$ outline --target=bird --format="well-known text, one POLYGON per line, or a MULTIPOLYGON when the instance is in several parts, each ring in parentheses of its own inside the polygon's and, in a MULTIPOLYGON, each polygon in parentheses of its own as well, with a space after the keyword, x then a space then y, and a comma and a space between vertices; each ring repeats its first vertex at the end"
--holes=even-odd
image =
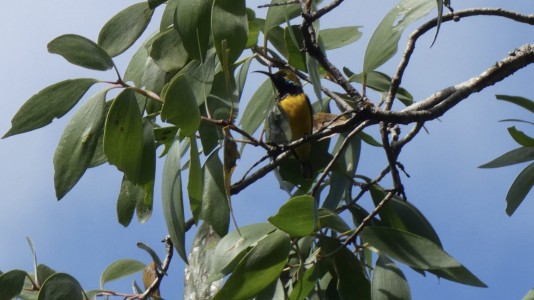
MULTIPOLYGON (((278 93, 275 100, 278 108, 282 110, 288 121, 291 132, 290 138, 287 142, 295 141, 312 134, 313 126, 313 110, 309 98, 304 92, 299 78, 290 70, 282 69, 273 74, 262 71, 255 72, 267 75, 273 83, 278 93)), ((294 149, 294 154, 300 162, 304 179, 311 179, 313 171, 310 159, 311 146, 310 143, 304 143, 294 149)))

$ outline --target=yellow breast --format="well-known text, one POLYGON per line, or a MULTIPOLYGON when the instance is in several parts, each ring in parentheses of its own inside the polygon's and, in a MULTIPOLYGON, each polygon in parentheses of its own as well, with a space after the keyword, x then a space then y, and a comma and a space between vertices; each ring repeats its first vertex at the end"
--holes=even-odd
MULTIPOLYGON (((312 132, 312 109, 307 96, 303 93, 296 95, 288 95, 280 100, 279 104, 287 115, 291 129, 292 141, 297 140, 306 135, 310 135, 312 132)), ((308 161, 311 148, 311 146, 308 142, 294 149, 301 161, 308 161)))

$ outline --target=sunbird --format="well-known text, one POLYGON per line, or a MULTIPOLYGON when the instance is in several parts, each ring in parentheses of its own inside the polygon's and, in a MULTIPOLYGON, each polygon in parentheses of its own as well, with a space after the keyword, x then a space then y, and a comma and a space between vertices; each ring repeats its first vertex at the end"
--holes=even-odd
MULTIPOLYGON (((311 135, 313 127, 313 110, 308 96, 304 93, 301 82, 295 74, 288 70, 282 69, 273 74, 262 71, 255 71, 266 75, 270 78, 278 92, 276 99, 277 106, 287 118, 291 132, 287 142, 298 140, 306 136, 311 135)), ((311 179, 313 171, 311 163, 309 158, 311 149, 310 143, 304 143, 294 149, 294 154, 301 163, 303 175, 304 178, 311 179)))

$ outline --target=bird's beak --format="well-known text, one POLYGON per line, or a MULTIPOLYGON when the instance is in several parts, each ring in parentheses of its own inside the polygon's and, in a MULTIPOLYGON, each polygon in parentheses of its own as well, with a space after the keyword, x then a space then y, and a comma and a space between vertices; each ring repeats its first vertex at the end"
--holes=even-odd
POLYGON ((259 71, 260 70, 256 71, 252 71, 255 73, 259 73, 269 76, 271 79, 273 75, 273 74, 263 71, 259 71))

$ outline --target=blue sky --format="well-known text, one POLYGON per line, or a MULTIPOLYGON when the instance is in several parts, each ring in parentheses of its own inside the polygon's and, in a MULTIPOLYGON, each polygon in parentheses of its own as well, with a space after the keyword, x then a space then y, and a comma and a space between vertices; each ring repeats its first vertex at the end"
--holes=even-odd
MULTIPOLYGON (((488 285, 488 289, 474 288, 438 279, 430 275, 425 278, 404 267, 414 299, 518 299, 534 286, 533 225, 534 200, 531 193, 511 218, 506 215, 504 198, 510 185, 523 166, 483 171, 476 167, 517 146, 505 131, 509 125, 496 121, 510 117, 529 119, 530 115, 518 108, 495 100, 494 94, 511 94, 534 98, 532 83, 534 68, 519 70, 513 77, 469 98, 439 120, 426 124, 429 134, 421 133, 402 153, 400 159, 412 177, 403 180, 409 199, 423 212, 438 232, 446 251, 459 260, 488 285)), ((146 224, 133 223, 126 229, 116 222, 115 207, 121 179, 120 173, 113 167, 106 165, 88 171, 74 189, 60 203, 54 199, 52 154, 71 113, 47 127, 0 141, 0 270, 20 269, 32 270, 32 257, 24 237, 30 236, 36 244, 39 262, 77 277, 85 289, 97 289, 101 273, 108 264, 120 258, 133 258, 148 262, 148 256, 134 245, 140 240, 158 250, 163 250, 159 242, 166 232, 160 203, 156 201, 153 216, 146 224)), ((11 117, 25 101, 40 89, 67 78, 90 77, 113 80, 114 72, 94 72, 70 65, 59 56, 47 53, 45 44, 61 34, 74 33, 96 40, 100 28, 112 15, 136 1, 7 1, 0 13, 0 37, 4 44, 0 49, 0 83, 3 108, 0 112, 0 133, 9 130, 11 117)), ((433 32, 420 39, 411 64, 402 83, 417 99, 423 99, 440 89, 476 76, 513 49, 533 40, 534 28, 493 17, 479 17, 443 25, 437 43, 430 49, 433 32)), ((329 57, 338 65, 360 71, 366 43, 380 19, 396 1, 346 1, 340 6, 341 15, 327 16, 322 23, 322 28, 361 24, 364 35, 360 41, 347 49, 333 51, 329 57)), ((272 176, 254 188, 249 188, 232 199, 239 225, 265 221, 266 217, 275 213, 288 196, 276 190, 277 185, 272 176)), ((177 255, 172 264, 169 278, 164 281, 163 296, 167 299, 181 299, 183 266, 177 255)), ((365 145, 358 172, 373 177, 385 166, 385 155, 365 145)), ((502 7, 532 14, 531 1, 463 1, 453 4, 456 9, 481 6, 502 7)), ((264 78, 252 74, 248 81, 243 99, 248 99, 264 78)), ((123 73, 133 52, 128 51, 115 60, 123 73)), ((129 291, 130 279, 108 286, 121 291, 129 291)), ((245 170, 257 153, 246 154, 239 164, 245 170)), ((394 59, 379 69, 390 74, 399 61, 394 59)), ((249 6, 264 5, 264 1, 249 1, 249 6)), ((188 244, 194 236, 188 233, 188 244)), ((155 30, 156 21, 148 31, 155 30)), ((160 188, 156 185, 156 199, 160 188)))

